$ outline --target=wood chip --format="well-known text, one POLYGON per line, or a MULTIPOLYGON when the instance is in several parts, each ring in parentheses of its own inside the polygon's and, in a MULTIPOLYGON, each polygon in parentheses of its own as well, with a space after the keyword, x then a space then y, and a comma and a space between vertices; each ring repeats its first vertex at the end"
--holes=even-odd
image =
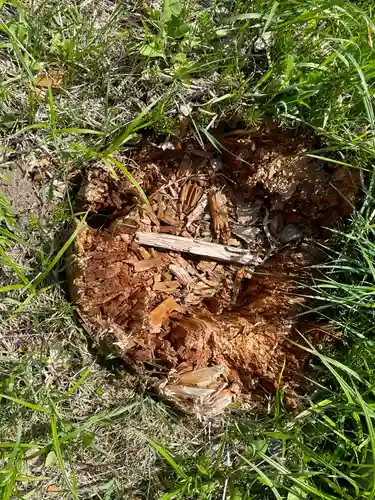
POLYGON ((180 311, 181 309, 177 303, 172 297, 168 297, 154 308, 150 313, 150 325, 152 333, 159 333, 163 324, 165 321, 173 311, 180 311))
POLYGON ((194 276, 198 274, 194 266, 193 266, 185 259, 180 255, 178 255, 176 260, 176 264, 177 263, 186 269, 187 272, 192 276, 194 276))
POLYGON ((161 265, 163 264, 163 260, 161 256, 150 259, 146 259, 141 261, 133 261, 130 263, 134 266, 134 270, 136 273, 139 272, 145 271, 161 265))
POLYGON ((205 193, 199 201, 196 206, 188 216, 187 219, 185 227, 186 229, 189 228, 194 221, 199 220, 202 216, 208 204, 208 197, 205 193))
POLYGON ((197 269, 201 271, 208 272, 213 272, 215 268, 217 265, 217 263, 213 261, 205 261, 201 260, 197 265, 197 269))
POLYGON ((150 255, 148 251, 143 247, 139 247, 138 250, 138 252, 142 259, 147 260, 145 259, 150 259, 150 255))
POLYGON ((200 240, 172 235, 155 233, 136 232, 136 240, 139 244, 167 250, 193 254, 205 258, 220 261, 244 265, 256 265, 261 263, 260 258, 256 255, 247 250, 229 246, 216 244, 200 240))
POLYGON ((181 188, 179 208, 181 214, 189 214, 193 210, 194 210, 201 197, 203 193, 203 190, 201 186, 195 182, 188 180, 181 188))
POLYGON ((238 269, 235 275, 235 277, 232 288, 232 304, 236 304, 240 292, 242 280, 245 276, 245 272, 244 268, 239 268, 241 269, 238 269))
POLYGON ((187 269, 179 264, 169 264, 169 269, 171 272, 179 281, 183 286, 188 286, 192 283, 192 278, 187 269))
POLYGON ((174 280, 168 280, 164 281, 154 282, 153 289, 154 291, 169 292, 173 292, 177 290, 181 285, 178 281, 174 280))
POLYGON ((183 373, 178 375, 179 380, 178 380, 181 385, 193 386, 202 387, 208 388, 212 383, 217 381, 221 376, 225 377, 229 373, 229 369, 224 365, 213 365, 215 366, 202 368, 183 373))
POLYGON ((169 384, 165 386, 164 391, 170 396, 179 398, 184 399, 203 399, 215 393, 215 389, 204 388, 196 387, 190 387, 178 385, 173 385, 169 384))
POLYGON ((177 215, 176 211, 171 207, 167 207, 164 212, 162 216, 159 219, 160 221, 169 225, 169 226, 173 226, 177 225, 179 221, 177 215))

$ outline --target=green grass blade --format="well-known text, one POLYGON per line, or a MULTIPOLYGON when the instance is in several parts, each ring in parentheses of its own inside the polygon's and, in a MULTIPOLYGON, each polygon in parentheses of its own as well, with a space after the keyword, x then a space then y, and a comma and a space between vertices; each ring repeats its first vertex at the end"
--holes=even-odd
POLYGON ((293 341, 292 343, 300 348, 317 356, 326 366, 331 365, 335 366, 345 372, 359 381, 362 382, 361 377, 352 369, 339 361, 322 354, 318 351, 310 344, 310 349, 306 346, 300 344, 293 341))
MULTIPOLYGON (((145 118, 158 101, 162 98, 160 97, 151 102, 148 106, 141 111, 136 117, 114 140, 111 145, 107 147, 103 154, 103 157, 107 157, 118 150, 121 146, 131 138, 136 131, 146 126, 145 122, 145 118)), ((151 124, 149 121, 147 125, 151 124)))
POLYGON ((61 450, 60 442, 57 430, 57 425, 55 413, 53 409, 51 409, 50 418, 52 434, 54 452, 55 452, 61 473, 67 486, 71 493, 74 500, 78 500, 78 494, 75 485, 71 482, 66 470, 65 467, 64 461, 61 450))
POLYGON ((228 23, 245 20, 260 19, 264 18, 264 14, 260 13, 256 13, 254 12, 252 13, 245 13, 232 16, 228 17, 224 19, 224 22, 228 23))
POLYGON ((147 196, 140 185, 126 167, 120 162, 115 158, 111 157, 107 158, 109 159, 104 159, 104 163, 109 166, 111 166, 111 163, 117 167, 125 176, 138 191, 144 200, 148 203, 148 199, 147 196))
POLYGON ((365 171, 370 172, 370 170, 351 164, 338 160, 322 156, 317 155, 310 153, 306 153, 306 156, 317 159, 322 161, 336 164, 354 169, 364 170, 365 171))
MULTIPOLYGON (((28 296, 17 308, 11 315, 8 319, 8 321, 12 320, 16 315, 23 311, 26 306, 38 295, 43 293, 51 288, 49 285, 38 290, 32 290, 30 294, 28 296)), ((25 287, 26 291, 27 287, 25 287)))
POLYGON ((45 407, 41 405, 28 402, 16 397, 11 396, 6 394, 0 393, 0 398, 3 398, 11 401, 19 405, 26 407, 35 411, 48 412, 48 408, 45 407))
POLYGON ((95 130, 81 128, 77 128, 72 127, 68 128, 56 129, 56 134, 74 133, 75 134, 94 135, 104 135, 104 132, 95 130))
POLYGON ((237 455, 253 469, 256 471, 263 480, 266 485, 270 488, 274 495, 277 500, 283 500, 283 498, 277 489, 275 484, 274 483, 256 464, 252 463, 249 461, 243 456, 239 454, 237 455))
MULTIPOLYGON (((324 500, 338 500, 335 497, 319 490, 310 484, 305 481, 302 481, 299 477, 295 477, 290 470, 288 470, 285 466, 281 464, 277 461, 258 450, 258 455, 265 461, 269 464, 273 466, 279 473, 288 478, 296 484, 302 490, 314 495, 319 498, 321 498, 324 500)), ((312 475, 312 472, 307 472, 306 475, 312 475)))
POLYGON ((0 263, 2 260, 2 262, 13 270, 13 271, 24 284, 25 285, 29 285, 30 282, 23 272, 22 267, 18 264, 10 257, 9 256, 4 249, 0 246, 0 263))
MULTIPOLYGON (((375 431, 372 420, 367 403, 363 399, 356 386, 353 383, 353 387, 357 398, 362 408, 365 418, 370 439, 372 454, 372 463, 375 464, 375 431)), ((367 498, 371 500, 375 498, 375 474, 372 474, 372 482, 370 494, 367 498)))
MULTIPOLYGON (((361 84, 363 91, 363 100, 367 114, 370 125, 371 125, 372 133, 375 134, 375 116, 370 91, 367 83, 366 78, 361 68, 356 60, 353 55, 349 53, 347 57, 352 63, 356 69, 360 78, 361 84)), ((375 137, 372 139, 375 140, 375 137)))
POLYGON ((22 434, 22 420, 19 420, 17 428, 17 435, 15 445, 9 458, 8 463, 12 468, 9 480, 4 488, 1 493, 1 500, 10 500, 12 497, 14 492, 14 488, 18 473, 22 465, 22 456, 19 457, 20 446, 22 434))
POLYGON ((267 19, 265 25, 263 29, 262 35, 266 34, 265 33, 268 29, 275 15, 277 9, 279 5, 279 2, 275 1, 273 4, 269 14, 267 17, 267 19))
POLYGON ((90 375, 91 371, 90 367, 86 367, 80 374, 80 376, 78 380, 75 383, 67 392, 68 395, 72 395, 85 381, 89 375, 90 375))
POLYGON ((56 137, 56 127, 57 123, 56 116, 54 101, 51 85, 48 85, 48 94, 49 112, 51 128, 51 133, 54 140, 56 137))
POLYGON ((50 125, 47 123, 40 122, 42 123, 37 123, 29 125, 26 126, 21 129, 10 136, 9 139, 13 139, 21 135, 25 132, 42 129, 49 128, 50 125))
POLYGON ((14 284, 12 285, 8 285, 0 287, 0 293, 2 292, 6 292, 15 290, 19 290, 23 288, 24 288, 25 285, 23 284, 14 284))
POLYGON ((142 437, 147 440, 147 441, 151 447, 159 453, 168 463, 175 471, 179 477, 185 480, 189 479, 187 475, 184 471, 177 463, 173 458, 169 452, 155 441, 152 439, 142 434, 142 437))
POLYGON ((84 226, 87 214, 87 212, 80 222, 75 230, 68 239, 63 246, 52 260, 47 266, 45 270, 32 282, 35 288, 48 276, 51 271, 60 260, 64 254, 72 244, 81 230, 84 226))

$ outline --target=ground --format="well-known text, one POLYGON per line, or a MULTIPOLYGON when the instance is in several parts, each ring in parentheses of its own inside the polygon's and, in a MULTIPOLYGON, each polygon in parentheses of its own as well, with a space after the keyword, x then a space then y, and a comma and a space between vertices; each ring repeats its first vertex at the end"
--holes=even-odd
MULTIPOLYGON (((241 2, 109 2, 19 2, 10 0, 0 3, 0 343, 0 498, 88 498, 310 499, 373 498, 375 490, 372 461, 375 453, 374 404, 374 185, 373 35, 372 2, 337 1, 283 2, 248 0, 241 2), (288 346, 292 358, 303 352, 303 365, 267 359, 269 348, 240 378, 244 386, 250 375, 261 379, 262 395, 260 405, 240 405, 240 399, 214 418, 197 419, 163 394, 145 376, 130 370, 109 342, 99 342, 94 330, 98 316, 86 300, 88 273, 84 276, 76 298, 69 283, 73 270, 71 256, 78 244, 90 255, 93 236, 84 239, 84 217, 103 252, 109 254, 117 243, 127 253, 124 204, 140 211, 145 196, 153 215, 150 226, 155 230, 155 216, 168 233, 186 237, 185 228, 220 244, 233 243, 263 259, 268 252, 274 265, 263 295, 253 283, 241 297, 252 303, 260 324, 280 329, 286 306, 297 300, 305 306, 294 311, 293 325, 299 325, 288 346), (282 286, 274 277, 288 259, 314 238, 319 241, 319 259, 298 263, 297 272, 282 286), (117 185, 107 197, 82 201, 82 187, 99 172, 106 172, 105 185, 117 185), (201 179, 192 178, 178 192, 176 162, 181 165, 188 149, 201 179), (216 216, 213 228, 194 213, 206 189, 216 216), (259 219, 252 225, 246 211, 249 198, 259 208, 259 219), (253 249, 241 220, 261 238, 253 249), (277 314, 267 316, 270 295, 281 303, 277 314), (290 391, 295 389, 293 367, 298 380, 298 404, 290 405, 290 391), (157 151, 160 158, 139 162, 143 151, 157 151), (231 195, 232 182, 241 187, 242 202, 231 195), (175 213, 195 214, 180 226, 175 213), (127 201, 116 195, 119 185, 129 192, 127 201), (309 325, 318 325, 325 334, 311 335, 309 325), (288 162, 282 148, 295 148, 288 162), (108 228, 94 216, 104 212, 108 228), (157 164, 157 171, 145 182, 146 173, 157 164), (270 147, 269 130, 278 135, 270 147), (182 209, 170 202, 176 194, 182 209)), ((221 303, 235 288, 236 278, 217 283, 221 296, 203 306, 163 269, 156 277, 152 267, 145 285, 152 288, 150 311, 168 292, 180 306, 188 297, 193 307, 210 307, 209 314, 234 313, 221 303)), ((171 338, 171 351, 158 349, 166 367, 179 369, 182 362, 192 363, 192 346, 181 341, 181 328, 192 328, 185 321, 171 338)), ((89 272, 108 274, 94 277, 102 295, 124 274, 104 264, 89 272)), ((149 362, 155 346, 142 344, 131 356, 149 362)), ((220 367, 227 358, 210 343, 204 363, 212 363, 214 350, 220 367)), ((120 326, 129 321, 126 299, 124 317, 111 313, 120 326)), ((211 271, 193 260, 206 284, 211 271)), ((146 257, 167 258, 133 251, 139 267, 146 257)), ((235 367, 240 372, 244 361, 238 356, 235 367)), ((196 357, 193 368, 203 367, 196 357)))

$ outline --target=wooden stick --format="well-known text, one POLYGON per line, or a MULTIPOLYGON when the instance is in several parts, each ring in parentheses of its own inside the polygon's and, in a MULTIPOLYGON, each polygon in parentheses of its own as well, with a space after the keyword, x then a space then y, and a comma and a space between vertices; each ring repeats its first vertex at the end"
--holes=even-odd
POLYGON ((261 259, 247 250, 231 246, 217 244, 195 239, 182 237, 169 234, 165 234, 146 232, 136 232, 135 241, 141 245, 149 246, 166 250, 192 254, 206 259, 244 265, 256 265, 261 263, 261 259))

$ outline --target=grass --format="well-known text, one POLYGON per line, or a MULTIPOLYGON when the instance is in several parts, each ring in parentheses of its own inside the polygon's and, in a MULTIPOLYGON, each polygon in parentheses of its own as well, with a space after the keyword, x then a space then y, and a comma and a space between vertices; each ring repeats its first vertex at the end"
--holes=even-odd
POLYGON ((0 498, 49 498, 56 490, 59 498, 125 498, 338 499, 375 497, 374 457, 375 323, 375 225, 373 164, 375 156, 373 2, 348 0, 201 2, 168 0, 146 3, 100 1, 50 2, 0 1, 0 151, 2 190, 0 197, 0 342, 1 383, 0 392, 0 498), (139 381, 90 347, 65 298, 61 278, 63 253, 74 239, 56 240, 74 214, 70 197, 70 174, 98 160, 129 176, 120 156, 139 143, 143 132, 163 141, 194 135, 200 142, 215 141, 215 129, 226 127, 253 127, 272 119, 283 127, 316 133, 321 148, 311 154, 362 172, 363 198, 351 217, 335 233, 337 243, 320 269, 311 291, 313 313, 329 320, 344 336, 340 348, 315 351, 304 409, 291 415, 284 407, 282 389, 270 401, 269 410, 249 415, 234 411, 213 430, 176 415, 171 409, 139 390, 139 381), (24 196, 21 179, 44 161, 52 166, 53 176, 37 194, 24 196), (56 86, 50 78, 44 88, 37 88, 38 75, 57 73, 61 82, 56 86))

